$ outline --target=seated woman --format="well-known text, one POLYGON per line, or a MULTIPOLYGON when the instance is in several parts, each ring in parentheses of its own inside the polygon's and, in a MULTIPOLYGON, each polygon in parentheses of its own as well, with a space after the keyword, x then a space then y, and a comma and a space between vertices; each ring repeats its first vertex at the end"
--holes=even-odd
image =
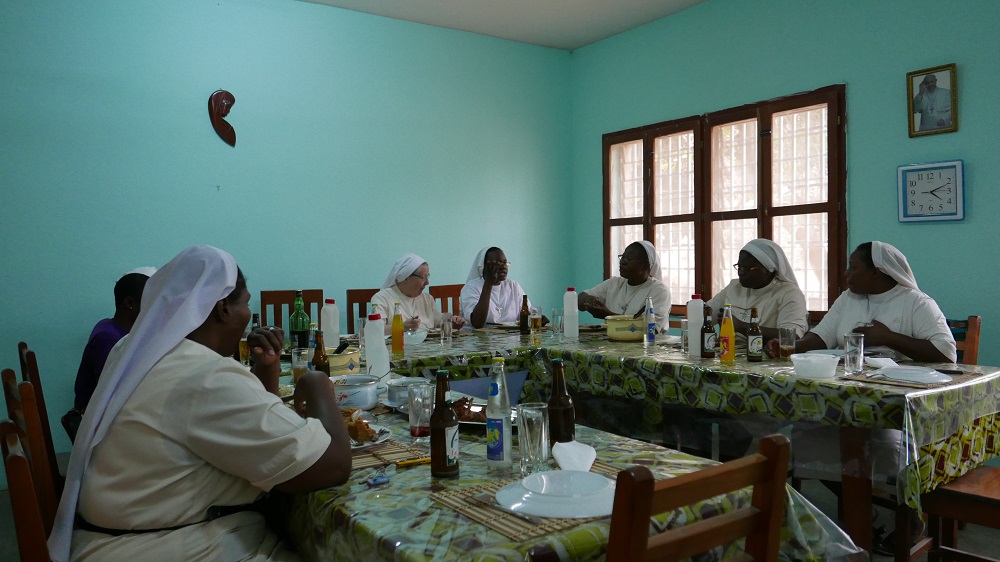
POLYGON ((460 300, 464 317, 476 328, 481 328, 487 323, 515 322, 519 320, 524 291, 516 281, 508 278, 509 264, 503 251, 495 246, 481 249, 475 258, 466 283, 460 292, 460 300))
POLYGON ((619 269, 620 277, 612 277, 578 295, 578 310, 590 312, 593 317, 603 319, 610 315, 631 314, 638 318, 643 314, 647 297, 653 297, 653 309, 659 331, 668 327, 671 298, 670 290, 661 280, 661 270, 658 255, 652 243, 645 240, 631 243, 621 255, 619 261, 619 269))
POLYGON ((755 239, 747 243, 739 253, 738 263, 734 266, 739 277, 706 303, 720 318, 725 304, 730 303, 737 335, 745 336, 750 327, 751 307, 757 307, 760 327, 764 341, 778 337, 778 328, 787 327, 795 328, 797 336, 801 336, 808 330, 807 310, 804 296, 798 285, 793 271, 781 247, 767 239, 755 239))
MULTIPOLYGON (((372 303, 377 304, 380 313, 386 316, 386 334, 391 333, 391 323, 395 303, 400 303, 405 330, 429 329, 437 326, 440 313, 432 296, 424 291, 429 283, 429 265, 424 259, 409 252, 395 262, 383 284, 381 290, 372 297, 372 303)), ((455 329, 460 329, 467 322, 460 316, 454 314, 452 324, 455 329)))
POLYGON ((266 527, 263 516, 250 505, 271 489, 300 493, 339 485, 347 480, 351 465, 350 440, 327 375, 316 371, 305 374, 295 387, 295 407, 304 417, 284 405, 277 395, 282 332, 275 328, 258 328, 247 338, 256 363, 252 372, 232 358, 251 316, 246 281, 231 255, 210 246, 193 246, 181 252, 149 279, 143 294, 142 310, 129 335, 114 348, 81 423, 49 546, 53 560, 131 561, 144 551, 164 560, 298 560, 297 556, 266 527))

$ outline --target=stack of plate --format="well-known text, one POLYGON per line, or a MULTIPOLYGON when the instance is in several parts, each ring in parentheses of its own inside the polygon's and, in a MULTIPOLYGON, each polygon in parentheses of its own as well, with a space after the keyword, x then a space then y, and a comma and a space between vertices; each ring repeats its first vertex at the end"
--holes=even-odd
POLYGON ((501 488, 496 494, 496 500, 501 506, 517 512, 544 517, 565 518, 586 518, 611 516, 615 490, 615 482, 604 476, 590 472, 563 470, 556 470, 532 474, 519 481, 501 488))

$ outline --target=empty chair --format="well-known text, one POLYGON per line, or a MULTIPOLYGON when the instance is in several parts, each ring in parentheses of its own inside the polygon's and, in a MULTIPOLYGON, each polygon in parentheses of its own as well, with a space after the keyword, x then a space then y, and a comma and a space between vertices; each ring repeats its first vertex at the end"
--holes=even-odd
POLYGON ((36 494, 36 487, 33 481, 31 463, 25 454, 21 440, 16 428, 10 419, 0 423, 0 439, 15 527, 18 549, 22 561, 35 561, 50 560, 46 540, 49 528, 44 525, 40 502, 36 494))
MULTIPOLYGON (((268 291, 261 291, 260 298, 261 325, 266 326, 272 325, 278 327, 283 327, 283 321, 288 318, 294 308, 295 290, 272 290, 268 291)), ((319 326, 320 320, 320 310, 324 301, 322 289, 302 290, 305 310, 311 321, 315 321, 319 326)))
POLYGON ((677 477, 656 481, 647 467, 635 466, 618 473, 607 554, 608 562, 621 562, 637 560, 682 560, 746 536, 745 553, 757 561, 777 561, 786 494, 785 485, 789 454, 789 440, 781 435, 771 435, 760 439, 758 453, 677 477), (712 497, 753 485, 751 506, 649 536, 649 520, 652 515, 666 512, 712 497))
MULTIPOLYGON (((349 289, 346 291, 347 301, 347 315, 348 333, 356 333, 355 318, 360 314, 367 314, 368 304, 379 289, 349 289)), ((391 314, 392 311, 379 311, 383 316, 383 320, 385 314, 391 314)))
POLYGON ((964 320, 948 320, 948 324, 956 341, 956 347, 958 351, 958 362, 963 364, 972 365, 978 364, 978 355, 981 326, 982 320, 980 316, 970 316, 964 320))
POLYGON ((435 300, 440 302, 440 309, 442 313, 447 313, 453 315, 459 315, 461 306, 460 301, 460 295, 463 284, 452 284, 446 285, 429 286, 428 290, 435 300))
POLYGON ((61 493, 64 481, 63 475, 59 472, 56 457, 45 399, 38 366, 36 354, 30 350, 25 342, 18 342, 19 354, 23 357, 22 380, 32 384, 43 438, 48 457, 52 461, 50 467, 53 482, 57 493, 61 493))

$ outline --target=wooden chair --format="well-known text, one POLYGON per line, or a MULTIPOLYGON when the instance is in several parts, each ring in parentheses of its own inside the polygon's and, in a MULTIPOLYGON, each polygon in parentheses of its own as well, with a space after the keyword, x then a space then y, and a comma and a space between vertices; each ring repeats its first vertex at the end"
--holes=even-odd
POLYGON ((33 385, 35 400, 43 433, 44 444, 49 458, 52 462, 50 468, 52 472, 52 478, 57 494, 61 494, 64 482, 64 476, 59 472, 54 447, 50 423, 38 366, 36 354, 28 348, 27 344, 23 341, 18 344, 19 354, 22 358, 22 380, 33 385))
POLYGON ((0 423, 0 439, 16 533, 18 549, 21 561, 35 561, 50 560, 46 539, 51 528, 44 525, 41 506, 32 477, 31 463, 25 454, 20 436, 15 425, 9 419, 0 423))
POLYGON ((668 327, 671 328, 681 328, 681 321, 687 317, 687 305, 673 305, 670 307, 668 327))
MULTIPOLYGON (((295 290, 272 290, 268 291, 261 291, 260 302, 261 326, 267 326, 272 325, 278 327, 283 327, 283 321, 288 318, 294 308, 295 290), (270 306, 272 313, 267 312, 270 306), (287 312, 283 309, 287 306, 287 312)), ((303 298, 306 312, 311 320, 320 323, 320 310, 324 302, 323 289, 303 290, 303 298)))
POLYGON ((52 477, 53 471, 58 474, 55 457, 50 457, 46 449, 33 386, 30 382, 17 382, 15 373, 10 369, 3 369, 0 373, 8 408, 8 415, 18 429, 22 438, 26 442, 31 461, 32 475, 35 488, 34 494, 37 496, 46 535, 51 531, 58 503, 58 496, 56 484, 52 477))
POLYGON ((967 365, 977 365, 982 320, 980 316, 970 316, 965 320, 948 320, 948 324, 955 338, 958 352, 958 362, 967 365))
POLYGON ((449 285, 429 286, 429 293, 433 296, 435 300, 440 301, 440 309, 442 313, 448 313, 454 315, 458 315, 461 309, 460 296, 461 291, 464 285, 462 284, 453 284, 449 285))
POLYGON ((347 319, 348 333, 355 334, 355 320, 356 316, 362 313, 367 314, 368 304, 379 289, 349 289, 346 291, 347 301, 347 319))
POLYGON ((1000 468, 989 466, 982 466, 921 496, 922 509, 928 514, 931 547, 929 560, 954 560, 982 562, 996 562, 996 558, 990 558, 959 550, 957 542, 958 522, 968 522, 1000 530, 1000 468))
POLYGON ((607 558, 609 562, 641 560, 682 560, 746 536, 745 553, 757 561, 777 561, 786 495, 785 484, 789 454, 789 440, 781 435, 771 435, 760 439, 758 453, 674 478, 656 481, 649 470, 641 465, 619 472, 612 513, 607 558), (676 509, 698 501, 743 488, 753 485, 753 494, 750 506, 649 537, 649 519, 652 515, 676 509))

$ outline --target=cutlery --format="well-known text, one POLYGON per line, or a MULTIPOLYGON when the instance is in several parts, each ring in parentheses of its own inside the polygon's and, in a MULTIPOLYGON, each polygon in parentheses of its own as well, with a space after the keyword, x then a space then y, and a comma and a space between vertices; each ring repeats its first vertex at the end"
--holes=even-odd
POLYGON ((349 346, 349 342, 347 341, 342 341, 338 346, 333 353, 334 354, 340 354, 349 346))
POLYGON ((534 525, 541 525, 545 523, 542 518, 515 511, 499 504, 496 500, 495 495, 490 492, 481 492, 473 496, 473 499, 482 504, 515 516, 534 525))

